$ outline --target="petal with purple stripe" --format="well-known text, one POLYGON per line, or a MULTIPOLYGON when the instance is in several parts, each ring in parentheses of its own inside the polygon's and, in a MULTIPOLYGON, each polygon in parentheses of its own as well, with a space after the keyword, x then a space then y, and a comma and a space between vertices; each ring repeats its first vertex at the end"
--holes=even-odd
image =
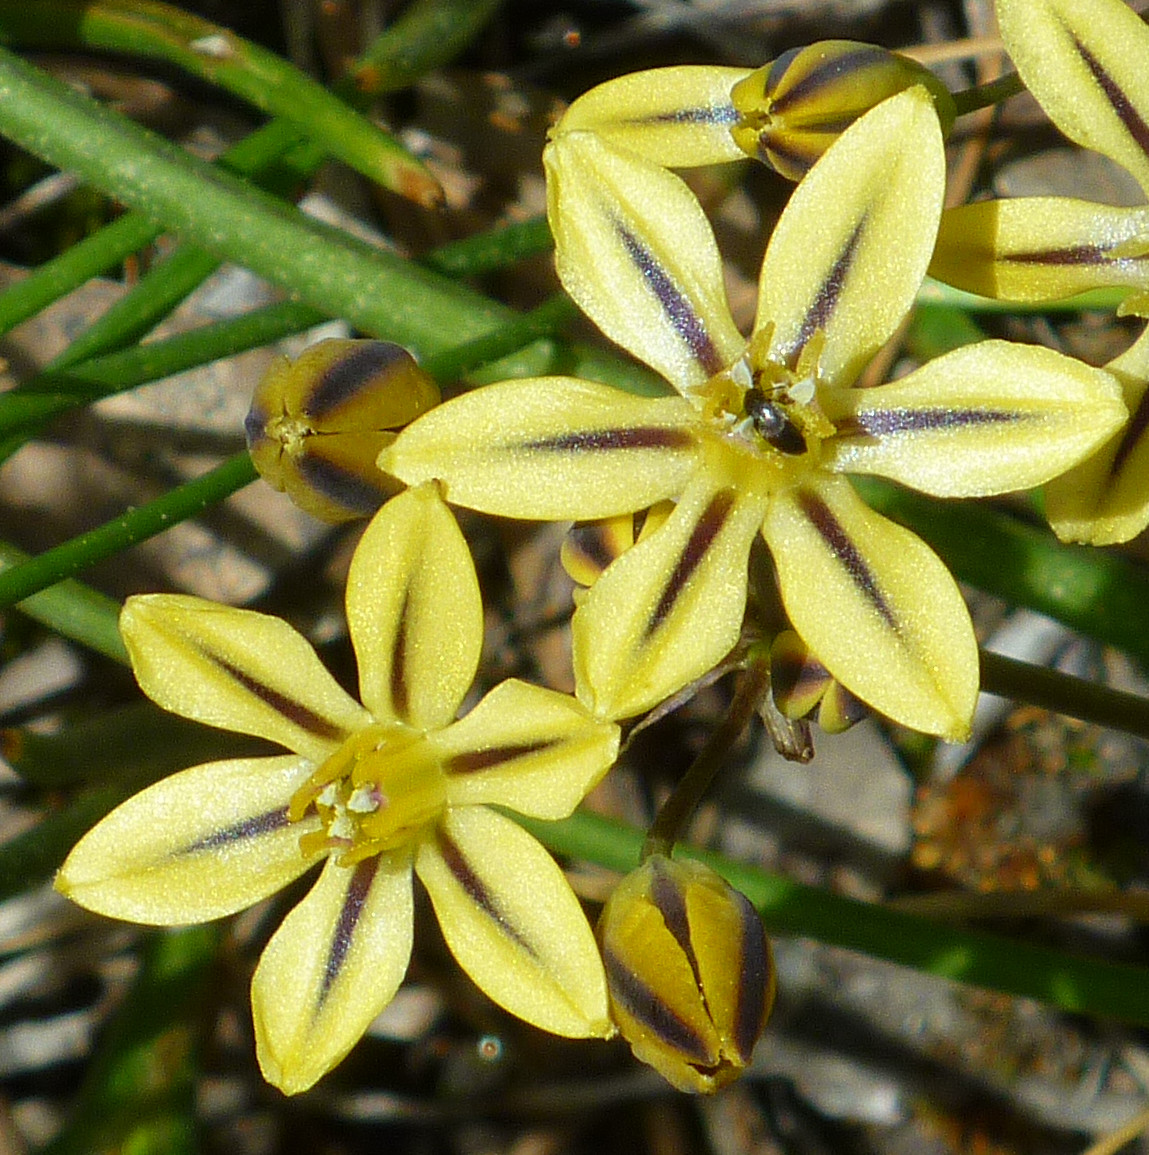
POLYGON ((707 471, 695 478, 666 523, 614 561, 586 594, 573 620, 574 662, 579 695, 601 717, 624 718, 651 708, 715 666, 737 641, 746 601, 747 561, 751 542, 760 527, 767 498, 752 486, 740 486, 736 479, 707 471))
POLYGON ((482 646, 483 619, 480 594, 469 549, 453 517, 432 482, 405 491, 385 505, 368 526, 353 556, 347 582, 347 616, 359 664, 361 697, 377 721, 400 721, 422 730, 438 729, 453 720, 475 675, 482 646))
POLYGON ((998 0, 996 11, 1002 38, 1023 80, 1057 126, 1079 145, 1099 151, 1129 169, 1149 195, 1149 82, 1144 63, 1149 54, 1149 31, 1137 13, 1121 0, 998 0))
POLYGON ((1125 422, 1126 411, 1114 376, 1045 348, 988 340, 952 351, 892 384, 865 390, 825 390, 822 407, 838 433, 824 444, 825 464, 834 471, 879 474, 938 496, 983 496, 1027 488, 1049 480, 1096 450, 1125 422))
POLYGON ((541 519, 600 518, 633 512, 681 493, 698 459, 697 415, 691 404, 680 398, 642 398, 602 384, 572 378, 556 377, 506 381, 482 387, 438 407, 408 428, 380 458, 380 466, 410 484, 439 477, 451 502, 498 515, 541 519))
POLYGON ((978 685, 977 649, 967 609, 950 574, 937 556, 915 535, 866 508, 845 478, 825 477, 775 495, 762 528, 775 560, 784 607, 796 631, 836 679, 875 709, 910 727, 958 741, 968 732, 978 685))
POLYGON ((413 902, 409 856, 398 855, 367 859, 347 868, 329 858, 315 886, 285 920, 264 950, 252 981, 252 1005, 259 1063, 266 1079, 289 1095, 305 1090, 345 1056, 379 1012, 391 1001, 406 972, 412 946, 413 902))
POLYGON ((333 680, 307 641, 282 619, 182 595, 154 594, 128 598, 119 624, 140 686, 159 705, 178 714, 208 724, 268 739, 319 763, 347 736, 371 721, 368 714, 333 680))
POLYGON ((556 135, 543 153, 547 177, 548 215, 556 244, 556 267, 565 288, 588 315, 610 337, 660 373, 680 392, 687 392, 737 360, 746 345, 732 319, 726 298, 720 256, 708 221, 693 194, 678 177, 586 130, 556 135))
POLYGON ((479 805, 449 809, 434 837, 419 845, 415 870, 428 892, 446 940, 459 963, 486 994, 511 1013, 545 1030, 570 1037, 607 1037, 614 1031, 609 1020, 603 967, 590 926, 562 871, 538 842, 510 819, 479 805))
POLYGON ((538 818, 557 819, 568 816, 612 765, 617 753, 619 734, 616 725, 596 719, 571 696, 516 680, 508 680, 495 687, 462 719, 431 738, 448 778, 448 804, 495 803, 538 818))
POLYGON ((74 848, 57 876, 55 886, 79 904, 110 916, 148 924, 171 925, 206 921, 242 910, 287 885, 317 860, 300 852, 299 836, 318 827, 312 816, 292 825, 287 822, 287 801, 315 768, 306 758, 290 755, 206 763, 170 776, 130 798, 98 823, 74 848))
POLYGON ((944 193, 944 155, 937 113, 925 89, 915 88, 884 101, 853 124, 811 170, 795 190, 772 235, 762 267, 755 333, 765 333, 773 325, 769 356, 794 368, 816 331, 826 333, 820 361, 821 376, 832 385, 849 386, 880 346, 891 336, 911 306, 929 262, 944 193))

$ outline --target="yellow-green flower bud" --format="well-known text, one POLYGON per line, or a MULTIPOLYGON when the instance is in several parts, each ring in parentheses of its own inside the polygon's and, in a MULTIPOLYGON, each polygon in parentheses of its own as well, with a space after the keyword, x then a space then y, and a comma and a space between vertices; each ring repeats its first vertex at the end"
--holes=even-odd
POLYGON ((798 181, 834 141, 855 120, 887 98, 918 84, 923 85, 933 98, 944 134, 951 128, 956 113, 950 92, 928 69, 909 58, 878 46, 843 40, 828 40, 788 51, 739 82, 732 89, 731 100, 741 119, 731 130, 735 143, 749 156, 763 161, 787 178, 798 181))
POLYGON ((397 437, 397 431, 440 401, 439 387, 401 346, 377 340, 327 339, 308 347, 298 359, 279 358, 257 385, 245 423, 249 452, 259 473, 273 487, 288 494, 296 504, 322 521, 339 522, 371 515, 383 501, 403 488, 398 481, 378 469, 376 458, 397 437))
POLYGON ((652 1066, 679 1090, 710 1093, 731 1081, 745 1068, 769 1015, 774 996, 775 976, 771 951, 761 920, 751 903, 706 866, 691 860, 677 861, 655 854, 622 881, 604 907, 599 928, 613 1019, 637 1058, 652 1066))
POLYGON ((780 712, 787 718, 795 720, 812 716, 816 709, 819 728, 829 733, 842 733, 871 713, 866 704, 837 682, 794 631, 786 630, 776 636, 771 647, 771 693, 780 712))

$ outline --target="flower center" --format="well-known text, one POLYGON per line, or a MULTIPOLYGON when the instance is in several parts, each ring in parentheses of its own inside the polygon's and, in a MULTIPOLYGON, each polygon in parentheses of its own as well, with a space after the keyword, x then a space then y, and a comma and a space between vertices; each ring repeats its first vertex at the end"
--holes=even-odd
POLYGON ((322 829, 300 836, 300 849, 306 856, 325 848, 339 853, 339 865, 349 865, 408 843, 427 825, 441 815, 446 803, 446 776, 426 736, 396 722, 373 725, 347 739, 293 796, 287 813, 290 821, 299 821, 313 806, 323 824, 322 829))

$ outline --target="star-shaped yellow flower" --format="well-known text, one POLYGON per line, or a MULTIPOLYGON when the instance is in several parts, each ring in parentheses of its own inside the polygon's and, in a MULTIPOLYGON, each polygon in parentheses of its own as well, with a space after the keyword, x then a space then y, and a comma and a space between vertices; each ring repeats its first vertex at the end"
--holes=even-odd
MULTIPOLYGON (((1029 197, 982 201, 948 210, 943 216, 931 274, 955 286, 992 297, 1023 302, 1063 299, 1090 289, 1115 286, 1130 290, 1120 312, 1149 316, 1149 205, 1118 207, 1065 197, 1029 197)), ((1104 154, 1129 171, 1149 197, 1149 27, 1121 0, 996 0, 1001 36, 1024 82, 1056 125, 1074 142, 1104 154)), ((1045 508, 1051 524, 1062 539, 1104 544, 1129 540, 1149 524, 1149 346, 1144 334, 1131 350, 1107 366, 1122 382, 1130 423, 1087 461, 1048 487, 1045 508)))
POLYGON ((496 514, 541 519, 610 517, 676 498, 668 520, 613 563, 589 591, 574 617, 575 664, 588 706, 611 718, 644 711, 714 666, 737 640, 746 601, 748 549, 761 532, 773 555, 785 608, 799 634, 837 680, 878 710, 923 731, 958 739, 967 732, 978 683, 976 646, 964 601, 941 561, 914 535, 866 508, 843 473, 876 473, 940 496, 985 495, 1041 483, 1091 452, 1125 417, 1114 378, 1047 350, 991 341, 958 350, 895 382, 875 389, 851 389, 861 369, 894 332, 914 300, 931 253, 942 202, 945 160, 937 117, 928 94, 916 87, 881 104, 846 131, 798 186, 769 244, 762 269, 757 319, 749 343, 736 329, 725 300, 720 259, 706 217, 680 178, 587 131, 557 131, 544 156, 559 275, 573 297, 607 334, 663 374, 680 396, 642 399, 583 379, 551 378, 508 381, 479 389, 422 416, 379 458, 383 468, 409 483, 441 477, 450 501, 496 514))
POLYGON ((277 618, 177 595, 134 596, 125 606, 120 626, 141 688, 161 706, 192 719, 277 742, 292 753, 203 764, 162 781, 124 803, 80 841, 58 874, 57 887, 80 904, 107 915, 150 924, 186 924, 233 913, 272 894, 322 860, 323 868, 310 892, 287 917, 264 951, 253 979, 252 1000, 259 1061, 267 1079, 290 1094, 306 1089, 341 1059, 397 991, 412 947, 412 870, 427 890, 448 944, 467 973, 495 1002, 543 1029, 572 1037, 611 1035, 603 970, 590 927, 560 868, 533 838, 488 803, 549 820, 567 816, 613 763, 619 729, 560 693, 512 680, 499 684, 459 721, 454 719, 479 663, 483 621, 478 585, 467 545, 433 484, 407 491, 384 506, 368 527, 353 557, 347 587, 348 622, 360 669, 361 706, 336 683, 303 637, 277 618))

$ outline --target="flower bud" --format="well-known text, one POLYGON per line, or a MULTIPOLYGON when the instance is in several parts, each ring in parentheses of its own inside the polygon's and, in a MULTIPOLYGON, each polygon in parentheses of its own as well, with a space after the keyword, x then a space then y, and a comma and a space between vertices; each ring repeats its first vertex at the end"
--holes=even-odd
POLYGON ((603 910, 599 930, 613 1019, 637 1058, 649 1064, 680 1090, 710 1093, 736 1078, 747 1065, 773 1004, 775 981, 772 953, 760 918, 751 903, 702 863, 653 855, 619 884, 603 910))
POLYGON ((955 111, 951 94, 930 71, 910 58, 880 47, 846 40, 829 40, 790 50, 733 86, 731 100, 741 119, 731 130, 734 140, 745 153, 768 164, 785 177, 797 181, 852 122, 884 100, 917 84, 923 85, 932 96, 945 134, 953 124, 955 111))
POLYGON ((817 710, 817 721, 821 729, 829 733, 842 733, 870 713, 866 704, 835 680, 794 631, 786 629, 776 637, 771 647, 771 692, 779 711, 786 717, 792 719, 806 718, 817 710))
POLYGON ((583 592, 595 582, 605 569, 627 550, 663 524, 674 509, 673 502, 665 501, 645 510, 603 519, 575 523, 564 540, 560 552, 560 561, 568 576, 584 590, 575 590, 576 605, 583 592))
POLYGON ((249 451, 260 476, 306 511, 323 521, 338 522, 368 516, 386 499, 403 487, 377 467, 376 459, 401 428, 440 401, 439 388, 406 350, 392 343, 375 340, 327 339, 308 347, 298 359, 279 358, 256 387, 245 425, 249 451))

